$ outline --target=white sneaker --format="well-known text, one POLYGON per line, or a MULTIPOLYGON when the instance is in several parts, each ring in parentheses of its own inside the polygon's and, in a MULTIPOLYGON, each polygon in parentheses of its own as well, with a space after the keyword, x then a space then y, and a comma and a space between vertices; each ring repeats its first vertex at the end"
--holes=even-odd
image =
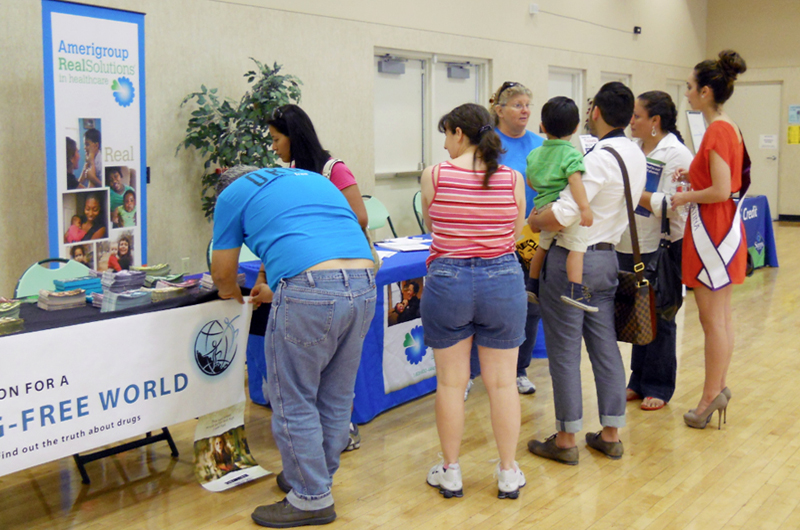
POLYGON ((428 471, 427 482, 430 486, 438 488, 440 493, 446 498, 459 497, 463 497, 463 490, 461 470, 459 464, 450 464, 446 470, 443 468, 443 462, 434 466, 428 471))
POLYGON ((464 401, 467 401, 470 391, 474 384, 474 380, 470 379, 466 388, 464 396, 464 401))
POLYGON ((498 479, 498 499, 517 499, 519 495, 519 489, 526 485, 526 480, 516 461, 512 470, 502 470, 499 462, 494 473, 494 477, 498 479))
POLYGON ((516 380, 518 391, 521 394, 532 394, 536 392, 536 388, 534 384, 529 380, 527 376, 518 376, 516 380))

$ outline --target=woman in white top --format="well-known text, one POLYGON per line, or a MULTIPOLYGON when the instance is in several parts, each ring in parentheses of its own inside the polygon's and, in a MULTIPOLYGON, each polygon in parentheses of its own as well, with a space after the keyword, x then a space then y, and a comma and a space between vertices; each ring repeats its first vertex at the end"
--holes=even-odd
MULTIPOLYGON (((670 210, 670 196, 674 194, 676 185, 672 179, 678 169, 688 170, 693 157, 676 128, 677 110, 669 95, 660 91, 650 91, 637 96, 631 121, 631 133, 647 158, 648 180, 636 211, 635 219, 642 259, 646 265, 654 255, 660 243, 662 214, 666 213, 669 223, 671 245, 669 249, 669 256, 675 265, 674 269, 678 275, 681 269, 681 243, 687 216, 685 211, 670 210), (661 208, 665 197, 667 201, 666 212, 661 208)), ((648 345, 632 347, 631 374, 627 391, 627 401, 643 399, 641 406, 642 410, 656 410, 662 408, 671 398, 675 390, 676 374, 676 324, 673 315, 658 315, 656 338, 648 345)), ((620 269, 633 271, 633 257, 629 227, 617 247, 620 269)))

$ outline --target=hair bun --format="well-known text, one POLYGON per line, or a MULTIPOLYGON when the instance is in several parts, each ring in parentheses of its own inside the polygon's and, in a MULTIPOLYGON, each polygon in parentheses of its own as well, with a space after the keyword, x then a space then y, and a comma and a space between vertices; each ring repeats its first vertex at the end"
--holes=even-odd
POLYGON ((731 50, 722 50, 719 54, 718 64, 724 75, 732 80, 736 79, 738 75, 743 73, 748 69, 744 60, 737 52, 731 50))

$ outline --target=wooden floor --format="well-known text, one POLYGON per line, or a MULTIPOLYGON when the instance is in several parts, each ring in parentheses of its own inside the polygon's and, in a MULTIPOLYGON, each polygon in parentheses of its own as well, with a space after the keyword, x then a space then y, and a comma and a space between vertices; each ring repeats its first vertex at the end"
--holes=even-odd
MULTIPOLYGON (((447 500, 425 484, 426 471, 439 459, 432 395, 387 412, 361 428, 362 449, 344 455, 333 486, 338 519, 326 528, 447 529, 455 528, 664 529, 800 529, 800 249, 800 224, 775 224, 781 268, 759 270, 733 293, 737 343, 728 381, 734 395, 723 430, 686 428, 681 415, 698 401, 703 381, 703 339, 691 293, 679 317, 678 389, 671 403, 662 411, 644 412, 634 403, 628 404, 627 427, 622 432, 626 456, 615 462, 588 450, 580 437, 580 465, 571 467, 544 460, 527 453, 526 444, 531 437, 544 438, 554 431, 552 391, 546 360, 534 359, 528 373, 539 389, 534 396, 522 396, 522 434, 516 456, 529 481, 518 500, 498 500, 493 472, 497 456, 488 418, 488 399, 482 383, 477 382, 467 403, 467 424, 461 460, 465 497, 447 500)), ((249 516, 255 506, 283 498, 271 476, 223 493, 209 493, 199 486, 193 475, 192 444, 195 421, 172 427, 181 456, 173 461, 166 446, 135 451, 86 465, 93 484, 84 487, 71 459, 65 459, 0 478, 0 529, 214 529, 255 528, 249 516)), ((247 432, 253 453, 266 469, 280 470, 280 458, 269 431, 270 410, 248 404, 247 432)), ((583 379, 586 430, 599 428, 591 370, 584 358, 583 379)), ((624 360, 629 363, 629 347, 621 346, 624 360)))

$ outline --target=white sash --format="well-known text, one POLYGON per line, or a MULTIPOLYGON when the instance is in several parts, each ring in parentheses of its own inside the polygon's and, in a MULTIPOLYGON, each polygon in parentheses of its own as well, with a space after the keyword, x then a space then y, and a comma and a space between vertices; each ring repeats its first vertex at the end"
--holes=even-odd
POLYGON ((715 247, 706 229, 701 216, 698 204, 691 203, 689 219, 690 219, 692 236, 695 248, 703 266, 697 277, 702 284, 714 291, 718 290, 730 284, 731 280, 727 268, 739 248, 743 236, 741 228, 741 209, 743 205, 747 190, 743 189, 744 194, 740 198, 736 208, 731 228, 718 247, 715 247))

